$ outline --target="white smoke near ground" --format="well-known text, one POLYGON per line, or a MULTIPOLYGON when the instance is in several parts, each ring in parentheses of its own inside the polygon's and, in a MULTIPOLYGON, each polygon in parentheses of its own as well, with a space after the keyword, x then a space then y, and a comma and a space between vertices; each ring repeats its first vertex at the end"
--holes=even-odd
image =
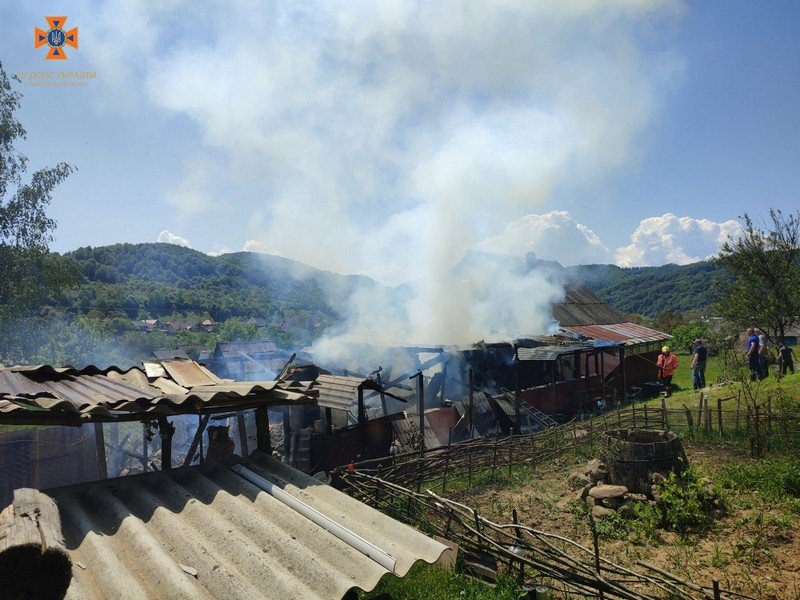
MULTIPOLYGON (((668 0, 592 0, 581 2, 506 0, 499 2, 276 2, 266 6, 236 1, 215 8, 177 0, 156 5, 108 2, 99 14, 94 41, 99 49, 111 46, 133 74, 140 72, 149 103, 159 109, 194 122, 203 142, 166 199, 185 213, 209 210, 209 196, 222 193, 225 204, 251 210, 244 234, 274 253, 339 273, 370 273, 391 284, 407 281, 401 292, 357 291, 341 310, 346 326, 325 344, 363 339, 379 343, 466 343, 547 331, 551 302, 560 295, 560 284, 549 274, 494 263, 460 273, 454 267, 468 249, 529 213, 543 210, 562 186, 588 191, 635 157, 637 139, 658 109, 657 101, 679 76, 681 61, 673 55, 641 44, 641 33, 680 14, 681 4, 668 0), (148 30, 138 48, 114 31, 131 26, 148 30)), ((588 244, 603 252, 589 230, 574 226, 588 244)))
POLYGON ((660 216, 643 219, 631 237, 631 245, 616 249, 617 265, 625 267, 661 265, 667 263, 688 264, 711 258, 717 254, 721 245, 731 236, 736 236, 742 227, 736 220, 730 220, 720 223, 705 219, 695 219, 687 216, 678 217, 670 212, 660 216))
POLYGON ((176 245, 188 248, 192 247, 189 241, 185 238, 180 236, 173 233, 168 230, 162 230, 159 234, 156 240, 157 243, 164 243, 176 245))

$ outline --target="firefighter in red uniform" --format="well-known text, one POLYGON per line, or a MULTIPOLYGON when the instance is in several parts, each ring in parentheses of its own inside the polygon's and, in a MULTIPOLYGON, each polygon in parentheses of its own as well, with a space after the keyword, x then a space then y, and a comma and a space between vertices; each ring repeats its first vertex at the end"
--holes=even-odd
POLYGON ((657 365, 659 368, 659 380, 661 380, 664 386, 664 395, 668 397, 671 395, 671 387, 672 379, 679 365, 677 356, 671 353, 669 346, 664 346, 657 360, 657 365))

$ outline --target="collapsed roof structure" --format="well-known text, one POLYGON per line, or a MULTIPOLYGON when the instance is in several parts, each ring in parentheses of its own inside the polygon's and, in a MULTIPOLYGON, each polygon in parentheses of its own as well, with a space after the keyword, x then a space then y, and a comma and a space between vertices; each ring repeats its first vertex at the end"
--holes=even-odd
MULTIPOLYGON (((74 428, 93 423, 101 480, 107 454, 103 428, 137 421, 158 423, 162 444, 158 471, 66 486, 49 491, 61 514, 60 529, 73 567, 66 598, 228 597, 233 598, 341 598, 353 588, 371 590, 386 573, 404 577, 415 561, 436 562, 448 547, 271 457, 269 406, 316 406, 319 396, 335 404, 337 393, 351 389, 379 389, 373 381, 331 377, 318 383, 289 380, 239 382, 217 377, 202 365, 188 360, 146 361, 141 369, 56 367, 46 366, 0 368, 0 423, 68 426, 74 428), (210 416, 242 415, 242 411, 255 412, 257 451, 249 455, 244 437, 241 444, 242 460, 233 455, 233 442, 224 435, 213 453, 211 430, 206 465, 190 466, 210 416), (171 450, 175 419, 192 414, 201 420, 182 468, 175 468, 171 450)), ((141 463, 148 465, 146 449, 141 463)))

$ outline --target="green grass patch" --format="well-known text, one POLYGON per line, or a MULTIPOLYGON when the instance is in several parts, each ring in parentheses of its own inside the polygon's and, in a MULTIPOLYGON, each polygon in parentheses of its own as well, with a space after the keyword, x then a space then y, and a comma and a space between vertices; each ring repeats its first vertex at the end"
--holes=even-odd
POLYGON ((775 457, 761 460, 756 462, 740 463, 723 467, 717 481, 723 488, 736 490, 740 489, 756 491, 768 499, 774 500, 795 499, 800 498, 800 460, 792 457, 775 457))
POLYGON ((474 579, 454 571, 446 570, 433 565, 416 564, 403 579, 389 575, 385 576, 373 592, 360 592, 359 598, 366 600, 387 594, 394 600, 415 600, 423 598, 430 600, 450 600, 454 599, 479 600, 486 599, 499 600, 516 600, 523 597, 523 589, 512 579, 501 577, 494 589, 474 579))

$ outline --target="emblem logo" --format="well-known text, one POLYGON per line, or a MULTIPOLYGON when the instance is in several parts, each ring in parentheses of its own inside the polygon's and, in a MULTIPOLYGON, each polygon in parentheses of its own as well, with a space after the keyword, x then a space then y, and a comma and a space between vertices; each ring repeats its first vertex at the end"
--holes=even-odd
POLYGON ((45 58, 48 60, 66 60, 65 46, 69 46, 76 49, 78 48, 78 28, 76 27, 68 31, 64 31, 64 24, 68 17, 60 16, 45 17, 50 28, 46 31, 36 27, 34 33, 34 47, 39 48, 45 45, 49 47, 48 52, 45 58))

